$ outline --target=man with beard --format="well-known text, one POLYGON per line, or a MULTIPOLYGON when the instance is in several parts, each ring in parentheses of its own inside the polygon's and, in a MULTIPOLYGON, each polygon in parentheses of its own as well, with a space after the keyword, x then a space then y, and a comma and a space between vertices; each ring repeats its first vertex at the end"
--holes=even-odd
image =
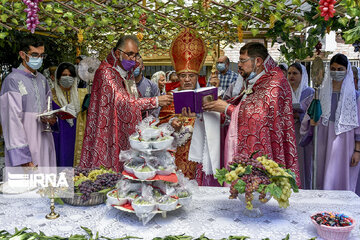
POLYGON ((297 183, 300 184, 297 157, 293 115, 292 106, 292 95, 290 86, 280 69, 271 57, 263 44, 254 42, 251 42, 244 45, 240 50, 240 56, 238 65, 240 73, 245 80, 243 89, 239 95, 227 101, 219 100, 204 104, 204 110, 220 112, 230 120, 230 124, 225 143, 225 153, 224 166, 226 167, 232 160, 234 156, 249 157, 253 152, 258 151, 253 158, 266 154, 271 159, 291 170, 296 174, 297 183))

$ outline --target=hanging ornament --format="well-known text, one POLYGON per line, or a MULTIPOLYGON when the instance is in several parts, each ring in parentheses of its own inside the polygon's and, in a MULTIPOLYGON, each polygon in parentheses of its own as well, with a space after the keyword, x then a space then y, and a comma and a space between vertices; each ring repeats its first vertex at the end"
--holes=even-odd
POLYGON ((202 1, 202 5, 204 9, 204 10, 208 10, 210 8, 210 4, 211 0, 204 0, 202 1))
POLYGON ((336 0, 320 0, 319 3, 319 8, 321 12, 321 16, 325 18, 323 19, 328 22, 329 18, 333 18, 336 11, 334 7, 336 0))
POLYGON ((145 26, 147 21, 147 17, 146 13, 142 13, 140 17, 139 18, 139 23, 141 24, 140 27, 140 31, 142 32, 144 31, 144 27, 142 26, 145 26))
POLYGON ((26 22, 27 26, 27 29, 31 31, 31 33, 34 33, 37 25, 40 23, 39 20, 37 12, 39 11, 38 3, 42 1, 43 0, 23 0, 23 1, 27 6, 27 8, 23 11, 27 13, 27 18, 26 22))
POLYGON ((136 34, 138 35, 136 35, 139 41, 141 42, 142 41, 144 36, 143 35, 140 31, 139 33, 136 34))
POLYGON ((316 49, 317 55, 320 55, 322 46, 321 42, 319 41, 315 47, 316 49))
POLYGON ((80 45, 83 41, 83 36, 84 30, 83 29, 79 29, 79 31, 77 35, 78 39, 78 43, 80 43, 80 45))
POLYGON ((243 41, 243 35, 242 24, 240 23, 237 27, 237 29, 238 39, 240 43, 243 41))
POLYGON ((269 27, 270 29, 274 27, 276 21, 276 17, 272 14, 270 16, 270 26, 269 27))

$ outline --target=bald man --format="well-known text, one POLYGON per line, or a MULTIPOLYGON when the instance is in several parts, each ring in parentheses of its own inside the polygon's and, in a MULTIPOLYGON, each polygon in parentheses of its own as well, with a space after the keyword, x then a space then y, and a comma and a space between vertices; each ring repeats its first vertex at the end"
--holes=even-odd
POLYGON ((219 96, 222 97, 222 96, 231 84, 236 81, 238 77, 238 73, 229 70, 230 62, 228 57, 226 56, 222 56, 218 58, 216 66, 217 70, 217 74, 212 74, 208 81, 207 87, 208 86, 217 86, 219 89, 219 96))

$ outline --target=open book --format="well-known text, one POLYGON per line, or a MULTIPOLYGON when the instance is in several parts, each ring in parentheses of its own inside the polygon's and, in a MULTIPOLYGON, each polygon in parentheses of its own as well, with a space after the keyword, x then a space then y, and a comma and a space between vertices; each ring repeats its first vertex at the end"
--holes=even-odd
POLYGON ((76 112, 74 108, 69 106, 70 105, 65 105, 65 106, 59 109, 43 113, 38 115, 38 117, 46 117, 55 114, 61 119, 64 120, 69 119, 76 118, 76 112))
POLYGON ((174 91, 173 94, 175 110, 176 115, 177 114, 181 113, 183 108, 186 107, 186 108, 190 107, 191 111, 192 112, 199 113, 203 112, 203 111, 202 107, 204 103, 209 102, 215 100, 217 100, 218 96, 218 90, 217 88, 212 86, 213 87, 209 87, 199 88, 194 90, 190 90, 174 91))

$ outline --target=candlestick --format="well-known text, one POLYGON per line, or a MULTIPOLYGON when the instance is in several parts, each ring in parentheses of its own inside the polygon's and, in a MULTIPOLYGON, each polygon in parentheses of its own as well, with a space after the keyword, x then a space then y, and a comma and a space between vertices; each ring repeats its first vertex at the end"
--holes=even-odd
POLYGON ((51 108, 50 109, 51 99, 49 95, 48 98, 47 111, 49 112, 51 108))

